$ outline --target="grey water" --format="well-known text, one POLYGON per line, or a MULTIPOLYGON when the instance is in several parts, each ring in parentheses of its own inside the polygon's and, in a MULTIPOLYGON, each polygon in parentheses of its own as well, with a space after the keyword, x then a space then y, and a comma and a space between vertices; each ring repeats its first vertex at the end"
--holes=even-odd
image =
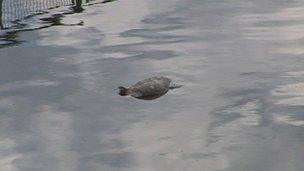
POLYGON ((19 20, 17 26, 0 30, 0 171, 254 171, 304 171, 304 36, 304 2, 300 0, 227 0, 123 0, 106 3, 97 0, 76 10, 70 6, 62 6, 19 20), (152 101, 145 101, 117 95, 117 86, 126 86, 156 75, 168 76, 175 82, 184 86, 152 101))

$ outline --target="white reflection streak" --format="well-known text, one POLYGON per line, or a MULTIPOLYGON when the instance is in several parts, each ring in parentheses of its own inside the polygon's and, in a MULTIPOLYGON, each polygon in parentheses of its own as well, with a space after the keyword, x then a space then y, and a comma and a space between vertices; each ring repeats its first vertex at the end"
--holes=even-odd
POLYGON ((88 20, 89 24, 94 22, 94 26, 102 32, 104 33, 102 40, 102 46, 111 46, 123 44, 129 44, 142 42, 142 39, 139 37, 124 37, 119 34, 134 29, 141 28, 141 22, 150 12, 149 7, 147 1, 137 0, 130 1, 119 1, 119 3, 113 3, 108 6, 104 6, 103 11, 103 17, 99 18, 96 24, 96 17, 88 20), (136 7, 136 12, 134 11, 134 7, 136 7))
MULTIPOLYGON (((6 135, 6 131, 5 130, 9 127, 11 122, 14 119, 10 117, 3 117, 2 115, 0 122, 0 128, 1 132, 0 137, 0 161, 1 171, 12 171, 17 169, 14 162, 19 159, 23 157, 24 156, 15 149, 18 147, 18 142, 16 142, 14 137, 10 137, 6 135)), ((11 109, 15 108, 14 107, 14 98, 4 98, 0 99, 0 107, 1 111, 15 111, 11 109)))
POLYGON ((274 97, 278 98, 277 100, 276 98, 275 104, 281 105, 294 106, 303 106, 304 104, 304 82, 298 82, 300 83, 286 85, 280 86, 271 92, 274 97))
MULTIPOLYGON (((17 159, 21 157, 21 154, 15 153, 10 153, 6 155, 0 155, 1 159, 0 162, 1 170, 4 171, 10 171, 18 169, 15 167, 13 162, 17 159)), ((0 153, 5 153, 7 151, 14 151, 12 150, 16 148, 16 143, 10 139, 8 138, 5 139, 0 141, 0 153)))
POLYGON ((1 85, 0 86, 0 92, 3 91, 13 91, 18 90, 23 88, 34 87, 40 87, 55 86, 59 85, 59 82, 55 81, 43 80, 45 79, 39 79, 41 80, 37 80, 21 81, 17 81, 12 83, 8 83, 1 85))
POLYGON ((54 158, 57 164, 55 167, 59 170, 71 171, 75 170, 76 163, 76 159, 75 154, 69 151, 71 140, 73 136, 72 125, 72 117, 70 113, 58 111, 57 107, 46 105, 41 108, 41 112, 34 114, 31 121, 33 125, 33 130, 37 132, 37 134, 41 135, 43 139, 41 140, 44 151, 49 158, 54 158))
MULTIPOLYGON (((302 14, 304 7, 298 6, 300 7, 294 7, 283 9, 277 12, 269 13, 253 14, 243 15, 240 17, 235 17, 236 22, 242 24, 241 33, 245 39, 263 40, 276 41, 294 41, 299 40, 304 37, 304 31, 303 33, 304 26, 303 24, 304 18, 302 14), (289 24, 280 24, 280 22, 289 22, 289 24), (271 26, 268 25, 271 24, 271 26)), ((271 51, 274 53, 283 53, 300 54, 304 53, 303 48, 301 45, 291 43, 288 47, 280 47, 271 51)))
POLYGON ((276 122, 285 124, 295 126, 299 126, 303 127, 304 125, 304 121, 302 120, 297 120, 297 119, 290 116, 282 115, 274 115, 274 119, 276 122))

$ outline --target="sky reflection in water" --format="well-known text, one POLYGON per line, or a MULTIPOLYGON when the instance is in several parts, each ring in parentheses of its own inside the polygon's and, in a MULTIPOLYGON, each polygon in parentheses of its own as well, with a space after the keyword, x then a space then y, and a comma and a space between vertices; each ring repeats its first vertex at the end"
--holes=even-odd
POLYGON ((0 162, 2 170, 20 170, 24 171, 47 170, 81 171, 114 170, 130 171, 139 170, 171 170, 244 171, 304 171, 303 124, 303 51, 303 12, 304 5, 303 1, 250 1, 236 0, 228 1, 178 0, 162 1, 122 0, 108 3, 100 1, 91 1, 81 7, 64 6, 49 10, 44 14, 29 17, 21 21, 22 27, 1 30, 0 70, 0 162), (139 80, 157 75, 166 75, 184 87, 152 101, 142 101, 131 98, 123 98, 116 94, 118 86, 131 84, 139 80))

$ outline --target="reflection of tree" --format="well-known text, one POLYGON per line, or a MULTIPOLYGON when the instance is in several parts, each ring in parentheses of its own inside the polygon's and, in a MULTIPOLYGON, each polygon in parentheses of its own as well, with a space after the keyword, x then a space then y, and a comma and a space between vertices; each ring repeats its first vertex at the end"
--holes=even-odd
POLYGON ((0 29, 3 29, 2 16, 2 8, 3 0, 0 0, 0 29))

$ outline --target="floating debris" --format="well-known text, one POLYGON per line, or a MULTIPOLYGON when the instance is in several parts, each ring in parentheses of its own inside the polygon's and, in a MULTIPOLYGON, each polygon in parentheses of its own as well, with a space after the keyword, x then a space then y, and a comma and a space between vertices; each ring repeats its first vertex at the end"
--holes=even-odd
POLYGON ((126 88, 122 86, 119 87, 119 93, 121 96, 125 96, 129 95, 135 98, 146 100, 152 100, 160 97, 167 93, 169 89, 173 89, 181 87, 183 85, 176 85, 171 83, 171 79, 161 76, 157 76, 159 77, 154 77, 146 79, 140 81, 134 85, 133 85, 128 88, 126 88))

